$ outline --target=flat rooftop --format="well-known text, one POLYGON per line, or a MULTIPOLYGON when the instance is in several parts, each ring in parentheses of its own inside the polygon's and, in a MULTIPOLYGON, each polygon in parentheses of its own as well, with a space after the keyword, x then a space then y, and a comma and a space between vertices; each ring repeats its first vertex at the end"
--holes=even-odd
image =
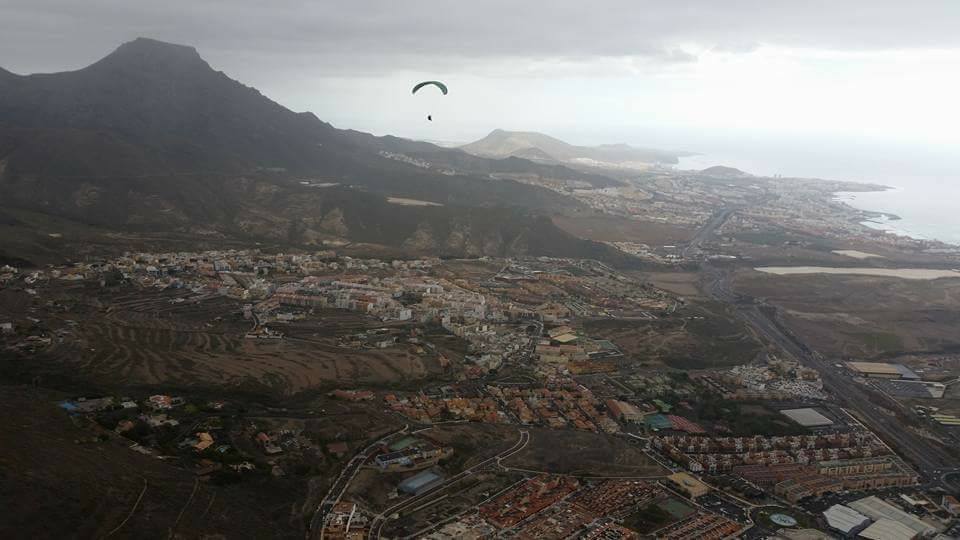
MULTIPOLYGON (((875 496, 869 496, 858 500, 850 502, 848 506, 872 519, 879 521, 883 519, 893 521, 912 529, 915 534, 930 534, 938 532, 937 528, 875 496)), ((879 529, 890 528, 881 526, 879 529)))
POLYGON ((861 527, 865 524, 870 522, 869 518, 853 509, 843 505, 835 504, 822 513, 830 527, 846 534, 850 534, 853 530, 861 527))
POLYGON ((898 364, 875 362, 869 362, 851 361, 845 363, 849 368, 857 372, 869 375, 877 375, 899 377, 906 379, 919 379, 919 376, 905 366, 898 364))
POLYGON ((804 427, 820 427, 833 425, 834 422, 814 409, 810 408, 801 408, 797 409, 788 409, 779 411, 784 415, 804 427))
POLYGON ((898 522, 885 518, 881 518, 859 533, 860 537, 870 540, 912 540, 917 537, 917 532, 909 527, 898 522))
POLYGON ((894 364, 887 363, 850 361, 845 363, 848 367, 858 372, 895 375, 899 375, 899 371, 894 364))

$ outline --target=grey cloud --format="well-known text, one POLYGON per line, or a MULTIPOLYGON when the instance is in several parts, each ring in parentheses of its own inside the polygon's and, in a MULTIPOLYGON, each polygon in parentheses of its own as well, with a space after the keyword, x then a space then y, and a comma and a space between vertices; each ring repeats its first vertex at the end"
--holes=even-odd
POLYGON ((97 59, 123 41, 143 36, 194 45, 215 65, 235 74, 288 72, 307 67, 338 76, 376 72, 454 66, 466 69, 479 62, 558 58, 579 59, 633 57, 649 62, 694 62, 697 48, 737 53, 748 52, 760 44, 842 50, 895 49, 922 47, 951 48, 960 46, 960 1, 817 0, 801 2, 750 0, 733 3, 710 0, 658 2, 614 0, 586 5, 581 0, 522 1, 376 0, 348 2, 221 0, 169 0, 161 3, 124 0, 5 0, 0 6, 0 65, 21 72, 76 68, 97 59))

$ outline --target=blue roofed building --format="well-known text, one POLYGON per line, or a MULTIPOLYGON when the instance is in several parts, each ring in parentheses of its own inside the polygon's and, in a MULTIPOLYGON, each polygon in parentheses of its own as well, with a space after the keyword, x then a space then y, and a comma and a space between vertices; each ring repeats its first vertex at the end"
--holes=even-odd
POLYGON ((433 470, 427 470, 410 477, 402 481, 397 488, 399 492, 415 496, 426 492, 443 483, 443 476, 433 470))
POLYGON ((649 428, 653 430, 671 429, 673 426, 671 420, 666 415, 660 414, 652 414, 647 416, 644 420, 645 425, 649 428))

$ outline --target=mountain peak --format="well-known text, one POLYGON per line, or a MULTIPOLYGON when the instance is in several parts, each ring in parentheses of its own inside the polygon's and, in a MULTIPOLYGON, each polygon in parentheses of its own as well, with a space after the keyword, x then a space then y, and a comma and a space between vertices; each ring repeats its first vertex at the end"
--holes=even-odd
POLYGON ((124 52, 128 53, 151 54, 162 54, 170 56, 178 55, 183 57, 200 58, 199 54, 195 48, 191 46, 172 43, 144 37, 139 37, 131 41, 122 44, 117 48, 113 54, 124 52))
POLYGON ((704 169, 700 171, 703 174, 718 176, 749 176, 749 174, 739 169, 728 166, 716 165, 704 169))
POLYGON ((677 153, 650 149, 636 148, 621 143, 604 145, 593 147, 572 145, 548 135, 536 132, 507 131, 500 129, 496 129, 484 138, 460 147, 466 152, 481 156, 501 158, 516 155, 542 160, 550 159, 562 162, 577 163, 585 159, 601 164, 644 163, 677 163, 677 153))
POLYGON ((170 43, 148 38, 141 37, 121 45, 113 52, 92 66, 106 65, 111 67, 122 66, 136 67, 140 69, 144 67, 153 68, 179 69, 192 68, 211 69, 209 65, 203 60, 195 48, 189 46, 170 43))

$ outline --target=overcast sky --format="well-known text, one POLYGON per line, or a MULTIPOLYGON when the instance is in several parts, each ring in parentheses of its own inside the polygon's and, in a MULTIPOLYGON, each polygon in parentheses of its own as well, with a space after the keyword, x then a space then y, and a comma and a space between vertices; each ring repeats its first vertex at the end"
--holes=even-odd
POLYGON ((141 1, 127 0, 0 0, 0 66, 20 74, 77 69, 102 57, 124 41, 143 36, 195 46, 210 64, 294 110, 310 110, 338 126, 438 140, 467 141, 498 127, 551 132, 582 143, 625 141, 653 146, 696 148, 707 139, 755 140, 771 136, 895 142, 933 147, 960 146, 960 0, 660 1, 621 0, 587 3, 581 0, 517 1, 396 0, 339 2, 308 1, 192 0, 141 1), (449 82, 450 96, 410 95, 412 83, 429 77, 449 82))

